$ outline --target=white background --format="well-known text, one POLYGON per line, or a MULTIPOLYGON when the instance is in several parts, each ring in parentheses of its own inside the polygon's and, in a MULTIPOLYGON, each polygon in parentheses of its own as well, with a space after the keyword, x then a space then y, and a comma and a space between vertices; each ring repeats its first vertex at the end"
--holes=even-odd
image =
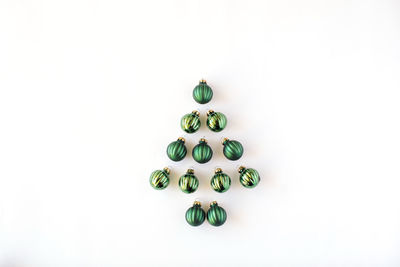
POLYGON ((0 267, 49 266, 384 266, 400 266, 400 124, 400 3, 396 1, 289 1, 184 1, 27 1, 2 0, 0 7, 0 267), (166 145, 180 136, 186 137, 189 152, 203 135, 212 146, 215 156, 210 163, 198 165, 189 156, 179 163, 170 162, 165 153, 166 145), (229 214, 226 224, 216 229, 206 222, 195 229, 184 221, 184 213, 196 198, 206 207, 215 199, 229 214), (221 166, 234 180, 231 189, 222 195, 212 191, 208 183, 215 166, 221 166), (239 162, 229 162, 222 156, 220 140, 224 136, 241 141, 246 150, 239 162), (257 188, 248 191, 238 183, 237 164, 256 168, 263 179, 257 188), (216 135, 204 126, 205 111, 209 108, 225 113, 229 121, 226 130, 216 135), (184 135, 179 125, 180 117, 194 109, 201 111, 203 128, 193 135, 184 135), (201 181, 199 189, 193 195, 182 194, 177 185, 178 178, 191 165, 201 181), (163 191, 155 191, 149 185, 148 178, 151 172, 167 165, 172 167, 170 187, 163 191), (197 105, 191 97, 192 89, 202 77, 214 88, 214 98, 206 105, 197 105))

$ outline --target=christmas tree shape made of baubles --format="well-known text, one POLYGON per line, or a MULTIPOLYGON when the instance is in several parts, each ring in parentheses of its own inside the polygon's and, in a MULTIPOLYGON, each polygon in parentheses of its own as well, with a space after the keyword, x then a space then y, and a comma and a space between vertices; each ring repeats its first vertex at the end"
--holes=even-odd
MULTIPOLYGON (((198 201, 195 201, 192 207, 188 209, 185 215, 187 221, 190 225, 195 226, 201 225, 206 218, 213 226, 219 226, 225 223, 227 215, 225 210, 214 201, 211 204, 209 209, 206 214, 198 201)), ((191 154, 192 158, 198 163, 203 164, 208 162, 212 159, 213 151, 205 138, 201 138, 198 144, 193 147, 191 154)), ((244 150, 242 144, 238 141, 225 138, 222 141, 222 147, 225 158, 232 161, 237 161, 242 157, 244 150)), ((169 159, 176 162, 183 160, 188 154, 184 138, 180 137, 167 146, 166 153, 169 159)), ((223 113, 209 110, 206 115, 206 123, 207 127, 210 131, 215 133, 223 131, 227 125, 227 118, 223 113)), ((238 178, 240 183, 246 188, 254 188, 260 182, 260 175, 255 169, 240 166, 238 170, 238 178)), ((219 168, 216 168, 214 174, 210 180, 210 187, 217 192, 222 193, 226 192, 230 188, 232 181, 230 177, 219 168)), ((194 169, 191 168, 179 178, 178 184, 182 192, 189 194, 194 192, 198 189, 199 183, 199 179, 195 176, 194 169)), ((197 132, 201 126, 200 113, 196 110, 184 115, 181 119, 180 125, 183 131, 189 134, 197 132)), ((169 185, 170 179, 170 169, 166 166, 164 169, 153 171, 150 176, 150 184, 154 189, 159 190, 165 189, 169 185)), ((205 104, 211 102, 213 95, 213 91, 205 80, 200 80, 199 84, 193 89, 193 99, 200 104, 205 104)))

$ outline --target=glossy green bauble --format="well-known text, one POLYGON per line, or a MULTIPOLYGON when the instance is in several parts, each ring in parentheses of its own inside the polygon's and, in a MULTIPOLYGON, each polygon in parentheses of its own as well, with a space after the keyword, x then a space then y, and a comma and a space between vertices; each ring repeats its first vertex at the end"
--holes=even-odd
POLYGON ((223 113, 219 112, 214 112, 213 110, 209 110, 207 113, 207 127, 211 130, 215 132, 219 132, 223 130, 226 126, 227 122, 227 118, 226 117, 223 113))
POLYGON ((220 226, 224 224, 227 218, 227 216, 226 212, 223 208, 218 206, 217 202, 213 201, 215 202, 212 202, 208 211, 207 212, 207 219, 210 224, 214 226, 220 226))
POLYGON ((195 175, 193 169, 189 169, 186 173, 187 174, 182 175, 179 180, 179 186, 181 190, 185 193, 192 193, 196 191, 199 185, 199 181, 195 175))
POLYGON ((164 168, 163 170, 157 170, 151 173, 149 181, 150 181, 150 184, 154 189, 159 190, 163 189, 167 187, 169 183, 169 172, 170 172, 168 168, 164 168))
POLYGON ((193 158, 196 162, 201 163, 205 163, 211 160, 213 153, 213 152, 210 146, 208 145, 206 140, 202 138, 197 145, 193 148, 192 153, 193 158))
POLYGON ((193 93, 193 97, 196 102, 200 104, 204 104, 209 102, 212 98, 213 94, 213 92, 210 86, 208 86, 205 80, 201 80, 198 85, 194 88, 193 93))
POLYGON ((231 183, 231 179, 227 174, 223 173, 221 169, 219 167, 217 170, 216 168, 215 174, 212 178, 210 184, 211 182, 211 187, 216 191, 222 193, 227 191, 230 187, 231 183))
POLYGON ((187 210, 185 216, 187 222, 192 226, 198 226, 202 224, 205 220, 205 216, 206 216, 205 212, 201 207, 201 206, 200 202, 195 201, 192 207, 187 210))
POLYGON ((225 138, 223 142, 223 153, 227 159, 232 160, 238 160, 243 154, 243 147, 240 142, 234 140, 230 140, 226 138, 225 138))
POLYGON ((181 129, 188 133, 193 133, 197 131, 200 128, 201 124, 200 120, 199 113, 198 111, 192 111, 194 112, 184 115, 181 119, 181 129))
POLYGON ((183 159, 186 155, 187 154, 187 150, 185 146, 185 142, 184 138, 181 137, 177 139, 179 140, 170 143, 167 148, 167 154, 170 159, 174 161, 179 161, 183 159))
POLYGON ((240 176, 239 178, 242 185, 247 188, 254 188, 260 181, 260 177, 258 172, 254 169, 250 168, 246 168, 243 166, 242 165, 239 169, 240 176))

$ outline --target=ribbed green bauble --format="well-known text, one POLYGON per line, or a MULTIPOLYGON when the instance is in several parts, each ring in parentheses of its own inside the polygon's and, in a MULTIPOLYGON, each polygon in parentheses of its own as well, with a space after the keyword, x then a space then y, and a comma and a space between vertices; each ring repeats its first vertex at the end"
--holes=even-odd
POLYGON ((207 143, 207 141, 203 138, 201 138, 198 144, 193 148, 192 152, 192 156, 195 161, 199 163, 205 163, 211 160, 213 153, 213 152, 211 148, 207 143))
POLYGON ((193 133, 197 131, 200 128, 201 124, 199 115, 200 115, 198 111, 192 111, 192 113, 189 113, 185 115, 181 118, 181 129, 188 133, 193 133))
POLYGON ((185 216, 187 222, 192 226, 198 226, 202 224, 205 220, 205 216, 206 216, 205 212, 201 207, 201 203, 197 201, 195 201, 192 207, 187 210, 185 216))
POLYGON ((240 166, 238 172, 240 173, 240 177, 239 178, 242 185, 247 188, 254 188, 260 182, 260 178, 259 174, 256 170, 251 168, 247 168, 243 166, 240 166))
POLYGON ((227 174, 223 173, 222 169, 218 168, 215 170, 215 174, 212 178, 210 184, 211 182, 211 187, 217 192, 218 192, 222 193, 227 191, 230 187, 231 183, 231 179, 227 174))
POLYGON ((222 131, 226 126, 227 122, 227 118, 226 117, 223 113, 219 112, 214 112, 213 110, 209 110, 207 113, 207 126, 211 131, 218 132, 222 131))
POLYGON ((227 216, 226 212, 222 207, 218 206, 217 202, 215 201, 213 201, 210 205, 210 207, 208 211, 207 212, 207 219, 210 224, 214 226, 220 226, 224 224, 227 218, 227 216))
POLYGON ((185 193, 192 193, 196 191, 199 185, 199 181, 195 175, 194 174, 194 170, 192 169, 188 169, 186 173, 187 174, 182 175, 179 180, 179 186, 181 190, 185 193))
POLYGON ((238 160, 243 154, 243 147, 240 142, 239 142, 235 140, 229 140, 228 138, 224 138, 222 142, 223 146, 223 153, 227 159, 232 160, 238 160))
POLYGON ((162 170, 158 170, 154 171, 151 173, 149 181, 150 181, 150 184, 154 189, 159 190, 164 189, 168 186, 169 182, 169 175, 170 171, 169 168, 166 167, 162 170))
POLYGON ((205 104, 209 102, 212 98, 213 94, 213 92, 210 86, 208 86, 205 80, 200 80, 199 84, 193 89, 193 97, 196 102, 200 104, 205 104))
POLYGON ((186 155, 187 154, 187 150, 185 146, 185 139, 181 137, 179 137, 177 141, 171 142, 168 146, 166 151, 169 158, 174 161, 179 161, 183 159, 186 155))

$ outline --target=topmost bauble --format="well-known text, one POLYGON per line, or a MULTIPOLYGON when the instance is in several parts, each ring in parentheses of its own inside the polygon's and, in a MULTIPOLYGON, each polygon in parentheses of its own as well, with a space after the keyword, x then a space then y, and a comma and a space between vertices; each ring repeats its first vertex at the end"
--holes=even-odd
POLYGON ((200 104, 205 104, 209 102, 212 98, 213 94, 213 92, 210 86, 207 85, 206 81, 202 79, 199 83, 193 90, 193 97, 196 102, 200 104))

